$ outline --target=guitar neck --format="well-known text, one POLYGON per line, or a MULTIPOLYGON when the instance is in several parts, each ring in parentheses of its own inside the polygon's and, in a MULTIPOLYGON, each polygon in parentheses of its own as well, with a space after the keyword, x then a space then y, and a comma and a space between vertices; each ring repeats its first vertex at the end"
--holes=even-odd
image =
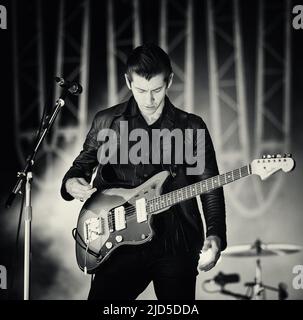
POLYGON ((149 213, 152 213, 169 207, 179 203, 195 197, 218 188, 235 181, 250 175, 251 171, 250 164, 245 166, 226 173, 209 178, 179 189, 170 192, 154 198, 148 201, 147 206, 149 213))

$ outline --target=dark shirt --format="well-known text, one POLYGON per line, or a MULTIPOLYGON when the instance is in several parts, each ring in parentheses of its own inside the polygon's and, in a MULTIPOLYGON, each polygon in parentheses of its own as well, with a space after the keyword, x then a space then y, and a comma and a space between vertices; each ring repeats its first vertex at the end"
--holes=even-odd
MULTIPOLYGON (((128 133, 135 129, 143 129, 148 132, 149 142, 149 164, 132 164, 130 160, 127 164, 112 164, 110 168, 107 169, 110 174, 111 182, 132 187, 135 187, 145 182, 147 179, 160 172, 167 169, 162 166, 161 162, 158 164, 152 164, 152 129, 163 129, 162 125, 168 109, 164 106, 162 113, 158 120, 151 125, 148 125, 141 113, 136 103, 130 103, 126 113, 126 118, 128 121, 128 133)), ((152 222, 152 226, 155 233, 150 243, 148 244, 154 252, 154 253, 159 255, 166 254, 181 254, 191 251, 186 244, 185 234, 183 230, 183 223, 181 217, 178 217, 178 213, 174 206, 166 211, 153 216, 152 222)), ((112 128, 120 135, 120 123, 117 121, 112 128)), ((129 141, 128 150, 129 150, 139 141, 129 141)), ((168 185, 165 189, 166 192, 170 191, 168 185)), ((119 154, 120 150, 118 150, 118 155, 117 159, 119 160, 119 154)))

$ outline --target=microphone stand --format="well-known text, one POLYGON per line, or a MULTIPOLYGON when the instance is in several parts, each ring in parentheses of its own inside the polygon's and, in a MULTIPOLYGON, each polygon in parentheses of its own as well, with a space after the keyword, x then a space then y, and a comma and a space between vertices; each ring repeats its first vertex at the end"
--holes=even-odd
POLYGON ((229 291, 224 288, 224 286, 222 286, 220 292, 222 294, 229 295, 238 299, 246 300, 250 300, 250 297, 246 295, 241 294, 229 291))
POLYGON ((46 121, 43 125, 43 129, 41 134, 38 138, 32 152, 29 156, 26 161, 26 165, 22 171, 17 173, 17 181, 6 202, 5 206, 8 208, 11 206, 15 198, 18 193, 25 195, 25 215, 24 220, 25 224, 24 229, 25 233, 24 234, 24 300, 30 300, 30 269, 31 247, 31 227, 32 217, 31 194, 31 188, 33 179, 32 170, 35 163, 35 158, 38 151, 43 141, 50 129, 61 109, 65 104, 65 99, 69 91, 64 88, 60 97, 56 102, 55 107, 50 116, 46 117, 46 121), (25 192, 22 192, 22 189, 25 189, 25 192))

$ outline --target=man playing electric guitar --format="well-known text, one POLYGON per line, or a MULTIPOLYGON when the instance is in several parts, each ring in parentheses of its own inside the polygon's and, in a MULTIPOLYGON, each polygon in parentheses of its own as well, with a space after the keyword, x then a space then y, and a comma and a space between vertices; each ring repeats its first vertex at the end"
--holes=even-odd
MULTIPOLYGON (((164 169, 171 173, 165 186, 165 192, 183 187, 218 174, 218 170, 214 148, 206 125, 199 116, 187 113, 174 107, 167 96, 167 92, 173 82, 173 74, 169 56, 160 48, 152 43, 135 48, 127 60, 125 80, 133 95, 128 101, 101 111, 96 114, 83 146, 83 150, 75 160, 63 179, 61 193, 65 200, 77 199, 84 202, 105 186, 109 187, 118 185, 133 188, 138 186, 164 169), (152 160, 153 151, 152 132, 157 129, 167 129, 171 132, 175 129, 190 129, 196 131, 204 128, 205 140, 203 144, 204 170, 196 174, 188 174, 187 169, 193 166, 185 161, 181 164, 175 161, 165 162, 162 155, 160 163, 149 161, 134 164, 130 161, 122 163, 118 161, 106 164, 100 162, 100 147, 102 143, 99 134, 102 129, 113 129, 119 138, 123 137, 120 123, 127 123, 129 133, 139 129, 147 132, 149 138, 147 159, 152 160), (97 168, 96 176, 91 186, 90 182, 95 168, 97 168)), ((201 199, 206 226, 203 225, 196 199, 190 199, 169 208, 168 212, 160 213, 152 217, 151 225, 153 232, 153 238, 144 244, 123 246, 114 251, 109 258, 97 268, 88 298, 92 300, 136 299, 152 281, 156 295, 159 300, 168 299, 195 299, 197 269, 201 250, 210 253, 210 260, 202 266, 204 271, 212 270, 220 256, 220 252, 226 248, 225 206, 223 188, 221 187, 201 195, 201 199), (206 239, 204 239, 204 229, 206 234, 206 239)), ((136 143, 129 138, 127 146, 116 143, 116 153, 120 154, 121 149, 130 150, 136 143)), ((198 155, 197 133, 193 142, 193 154, 198 155)), ((172 154, 176 150, 172 148, 172 154)))

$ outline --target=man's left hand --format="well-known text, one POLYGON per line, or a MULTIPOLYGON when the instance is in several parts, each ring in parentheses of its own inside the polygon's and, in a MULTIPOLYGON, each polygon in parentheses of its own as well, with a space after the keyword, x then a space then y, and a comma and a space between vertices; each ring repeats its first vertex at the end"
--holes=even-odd
POLYGON ((202 271, 208 271, 212 269, 216 264, 219 258, 220 258, 221 250, 221 241, 219 237, 217 236, 208 236, 205 240, 200 257, 199 265, 199 269, 202 271))

